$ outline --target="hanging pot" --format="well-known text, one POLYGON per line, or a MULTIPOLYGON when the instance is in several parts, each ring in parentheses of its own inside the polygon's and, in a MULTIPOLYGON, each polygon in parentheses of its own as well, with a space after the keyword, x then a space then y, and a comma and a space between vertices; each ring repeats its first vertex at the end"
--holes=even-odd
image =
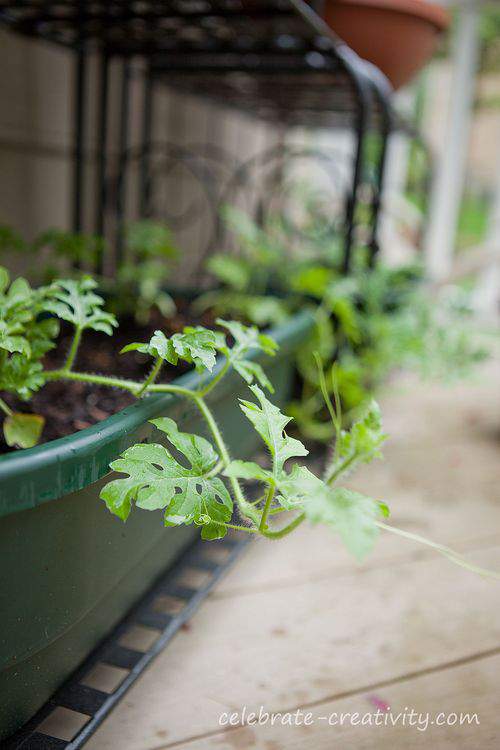
POLYGON ((422 0, 325 0, 325 19, 335 33, 361 57, 376 65, 389 78, 395 89, 399 88, 409 82, 431 57, 435 51, 441 34, 447 29, 450 20, 447 12, 440 5, 422 0))

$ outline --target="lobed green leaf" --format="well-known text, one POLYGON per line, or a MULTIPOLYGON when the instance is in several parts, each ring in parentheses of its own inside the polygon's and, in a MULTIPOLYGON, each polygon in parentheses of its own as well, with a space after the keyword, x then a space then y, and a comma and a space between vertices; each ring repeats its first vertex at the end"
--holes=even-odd
POLYGON ((308 455, 308 451, 300 441, 287 435, 284 429, 292 418, 281 413, 278 407, 271 403, 260 388, 256 385, 251 385, 250 389, 260 403, 240 399, 240 408, 259 434, 270 451, 273 462, 273 476, 277 479, 281 476, 285 462, 290 458, 308 455))
POLYGON ((218 462, 218 456, 210 443, 202 437, 180 432, 172 419, 161 418, 150 421, 167 436, 169 442, 186 460, 187 465, 181 464, 166 447, 158 444, 137 444, 125 451, 120 458, 110 464, 112 469, 129 476, 111 481, 102 489, 101 496, 110 511, 123 520, 127 519, 134 501, 138 507, 148 510, 164 509, 164 523, 168 526, 196 524, 202 527, 202 539, 222 538, 226 533, 225 523, 231 519, 233 504, 228 491, 221 479, 210 474, 218 462))

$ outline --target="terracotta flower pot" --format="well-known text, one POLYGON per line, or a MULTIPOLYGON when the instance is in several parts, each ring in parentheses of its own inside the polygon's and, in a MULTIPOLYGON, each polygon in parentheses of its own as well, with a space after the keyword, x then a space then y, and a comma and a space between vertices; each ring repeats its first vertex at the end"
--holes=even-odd
POLYGON ((449 17, 446 11, 440 6, 425 0, 325 0, 325 19, 335 33, 363 58, 373 63, 384 72, 396 89, 407 83, 425 64, 435 51, 440 35, 449 25, 449 17))

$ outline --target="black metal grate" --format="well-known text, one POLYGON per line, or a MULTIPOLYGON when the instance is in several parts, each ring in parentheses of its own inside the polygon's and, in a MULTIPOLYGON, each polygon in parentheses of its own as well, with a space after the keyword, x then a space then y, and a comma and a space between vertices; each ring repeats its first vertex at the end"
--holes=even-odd
POLYGON ((203 95, 214 97, 263 117, 292 123, 330 125, 333 113, 358 111, 360 85, 371 87, 384 97, 389 92, 388 83, 381 74, 370 68, 338 39, 314 11, 320 9, 321 3, 296 0, 123 0, 102 1, 62 0, 55 2, 40 0, 9 2, 0 0, 0 21, 22 34, 43 38, 77 50, 96 49, 108 56, 142 56, 149 60, 153 73, 169 84, 203 95), (291 76, 284 87, 283 73, 291 76), (320 118, 319 113, 330 113, 328 118, 320 118))
MULTIPOLYGON (((294 3, 289 0, 59 0, 52 2, 45 0, 17 0, 13 2, 2 0, 0 4, 0 19, 20 33, 42 37, 66 46, 78 46, 82 40, 91 40, 114 54, 148 54, 164 50, 186 53, 202 50, 214 52, 231 50, 243 52, 290 48, 303 48, 309 45, 316 32, 295 9, 294 3)), ((320 3, 309 3, 317 8, 320 3)))
POLYGON ((166 574, 160 578, 140 602, 99 646, 73 675, 23 728, 14 735, 2 746, 6 750, 78 750, 87 742, 111 711, 157 655, 163 650, 177 632, 191 617, 215 584, 233 563, 249 542, 248 538, 235 537, 230 534, 218 543, 195 542, 166 574), (69 710, 80 717, 82 726, 71 739, 61 739, 42 730, 41 726, 54 712, 61 709, 69 710), (86 676, 98 665, 105 665, 127 671, 126 675, 111 693, 84 684, 86 676), (139 626, 157 634, 153 644, 146 649, 131 648, 121 643, 125 636, 139 626), (205 579, 200 586, 183 585, 181 580, 187 573, 204 574, 205 579), (157 606, 162 597, 177 603, 176 611, 171 613, 159 611, 157 606))

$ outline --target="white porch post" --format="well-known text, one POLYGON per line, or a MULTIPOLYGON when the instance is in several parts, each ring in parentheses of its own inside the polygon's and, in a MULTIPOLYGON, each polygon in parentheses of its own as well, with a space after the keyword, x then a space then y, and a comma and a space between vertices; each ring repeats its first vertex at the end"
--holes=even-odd
POLYGON ((431 277, 437 280, 444 279, 451 270, 458 217, 464 188, 468 141, 472 112, 475 78, 478 61, 479 46, 478 23, 481 3, 473 0, 461 8, 454 43, 453 68, 454 68, 445 144, 437 171, 431 197, 429 225, 425 246, 428 272, 431 277))
POLYGON ((500 297, 500 149, 497 158, 497 174, 494 192, 490 209, 487 234, 484 245, 486 261, 477 281, 474 299, 474 304, 477 311, 498 321, 500 297))

